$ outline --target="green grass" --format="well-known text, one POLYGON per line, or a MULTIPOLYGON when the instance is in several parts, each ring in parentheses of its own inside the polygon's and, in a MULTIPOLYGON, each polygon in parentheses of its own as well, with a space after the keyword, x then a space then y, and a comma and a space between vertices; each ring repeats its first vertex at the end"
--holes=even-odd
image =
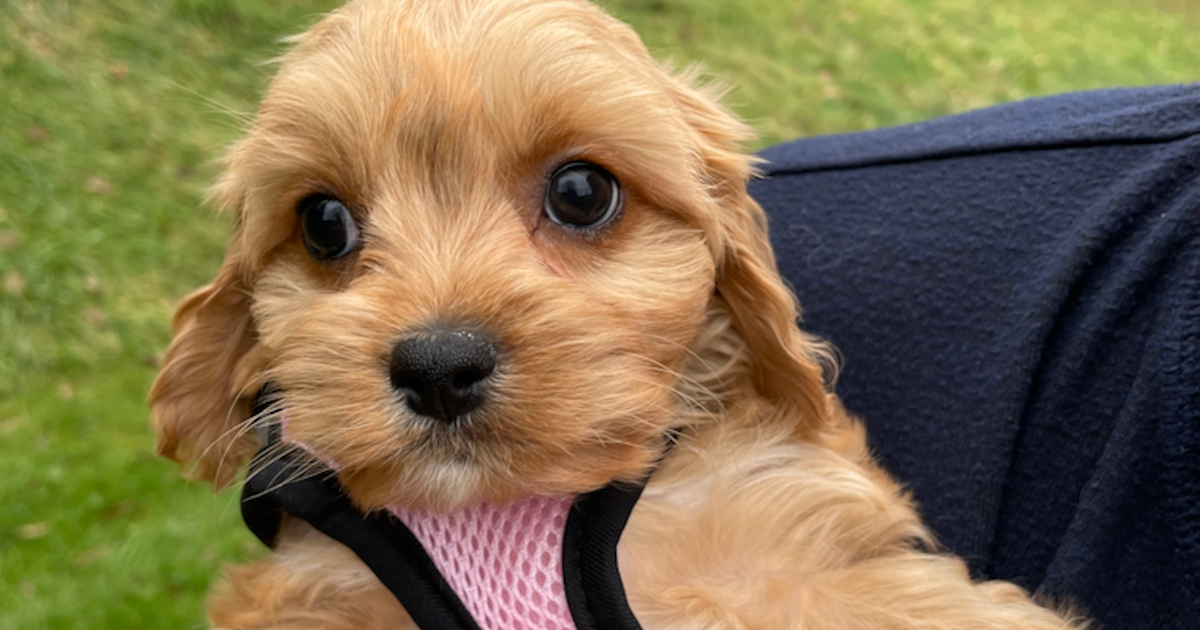
MULTIPOLYGON (((0 629, 203 627, 202 594, 220 564, 262 553, 239 522, 235 496, 181 481, 173 464, 155 459, 144 400, 174 301, 214 275, 227 225, 201 206, 202 193, 215 174, 212 162, 237 135, 242 115, 251 111, 270 71, 260 63, 278 52, 278 39, 300 30, 333 1, 242 0, 0 0, 0 629)), ((1029 96, 1098 87, 1192 81, 1200 70, 1200 16, 1185 0, 1005 0, 613 0, 606 6, 638 28, 654 52, 680 63, 701 61, 735 85, 730 101, 763 132, 764 141, 903 123, 1029 96)))

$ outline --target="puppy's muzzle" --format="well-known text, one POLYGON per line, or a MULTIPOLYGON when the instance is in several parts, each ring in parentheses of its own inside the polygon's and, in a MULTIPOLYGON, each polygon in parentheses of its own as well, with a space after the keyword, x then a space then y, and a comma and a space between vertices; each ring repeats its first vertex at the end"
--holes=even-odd
POLYGON ((488 335, 476 331, 435 329, 416 336, 401 340, 394 346, 390 359, 390 378, 393 388, 403 396, 408 407, 415 413, 448 423, 456 420, 479 406, 484 400, 497 364, 498 348, 488 335))

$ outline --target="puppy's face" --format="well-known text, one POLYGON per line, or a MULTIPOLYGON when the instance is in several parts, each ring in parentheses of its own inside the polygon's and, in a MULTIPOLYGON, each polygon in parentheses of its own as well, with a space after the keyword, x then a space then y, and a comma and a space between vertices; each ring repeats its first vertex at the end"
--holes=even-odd
MULTIPOLYGON (((284 59, 247 137, 232 150, 215 196, 237 212, 237 225, 221 276, 179 308, 173 345, 152 395, 164 453, 201 463, 201 475, 226 477, 212 460, 243 457, 251 448, 237 428, 254 385, 270 380, 283 390, 287 437, 334 466, 351 496, 365 508, 397 503, 448 508, 479 499, 502 501, 517 495, 574 493, 641 476, 662 450, 664 432, 677 426, 682 373, 716 310, 746 342, 763 335, 787 356, 794 308, 774 275, 757 208, 744 195, 750 162, 731 147, 744 129, 717 106, 655 65, 630 29, 583 2, 362 0, 344 7, 301 37, 284 59)), ((759 377, 756 386, 770 390, 771 377, 759 377)))

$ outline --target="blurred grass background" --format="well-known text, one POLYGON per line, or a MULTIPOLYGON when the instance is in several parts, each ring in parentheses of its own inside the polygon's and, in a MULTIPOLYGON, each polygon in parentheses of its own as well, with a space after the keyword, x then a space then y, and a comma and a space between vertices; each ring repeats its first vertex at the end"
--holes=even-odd
MULTIPOLYGON (((0 0, 0 630, 55 628, 202 628, 206 586, 222 564, 263 553, 240 523, 235 493, 215 495, 204 485, 184 483, 173 464, 155 459, 144 400, 175 300, 212 277, 220 261, 227 224, 201 206, 205 185, 215 176, 212 162, 234 137, 264 87, 280 37, 301 30, 337 3, 332 0, 0 0)), ((1192 0, 609 0, 607 8, 636 27, 659 58, 702 62, 735 85, 730 102, 764 134, 760 145, 788 138, 899 124, 1030 96, 1093 88, 1193 81, 1200 70, 1200 9, 1192 0)))

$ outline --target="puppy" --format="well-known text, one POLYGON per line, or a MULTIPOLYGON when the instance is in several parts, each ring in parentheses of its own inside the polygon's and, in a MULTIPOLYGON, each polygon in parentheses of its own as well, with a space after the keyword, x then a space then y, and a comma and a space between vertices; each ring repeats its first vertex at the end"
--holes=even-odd
MULTIPOLYGON (((1083 623, 1038 606, 1014 584, 971 581, 963 561, 939 553, 902 488, 871 461, 862 431, 827 389, 832 350, 796 327, 797 305, 776 270, 762 212, 745 190, 755 162, 739 148, 752 134, 688 74, 673 74, 654 62, 630 28, 578 0, 355 0, 293 40, 246 136, 229 153, 212 197, 237 218, 225 261, 213 283, 185 298, 173 319, 174 337, 150 396, 160 454, 188 464, 193 474, 225 487, 259 447, 251 399, 266 381, 281 387, 289 447, 332 466, 349 497, 364 513, 400 507, 442 513, 533 496, 570 496, 651 476, 617 549, 629 604, 645 629, 1076 628, 1083 623), (465 355, 450 381, 434 383, 419 366, 465 355)), ((396 599, 353 553, 299 520, 287 522, 272 556, 230 571, 210 597, 210 623, 228 628, 415 628, 396 599)))

